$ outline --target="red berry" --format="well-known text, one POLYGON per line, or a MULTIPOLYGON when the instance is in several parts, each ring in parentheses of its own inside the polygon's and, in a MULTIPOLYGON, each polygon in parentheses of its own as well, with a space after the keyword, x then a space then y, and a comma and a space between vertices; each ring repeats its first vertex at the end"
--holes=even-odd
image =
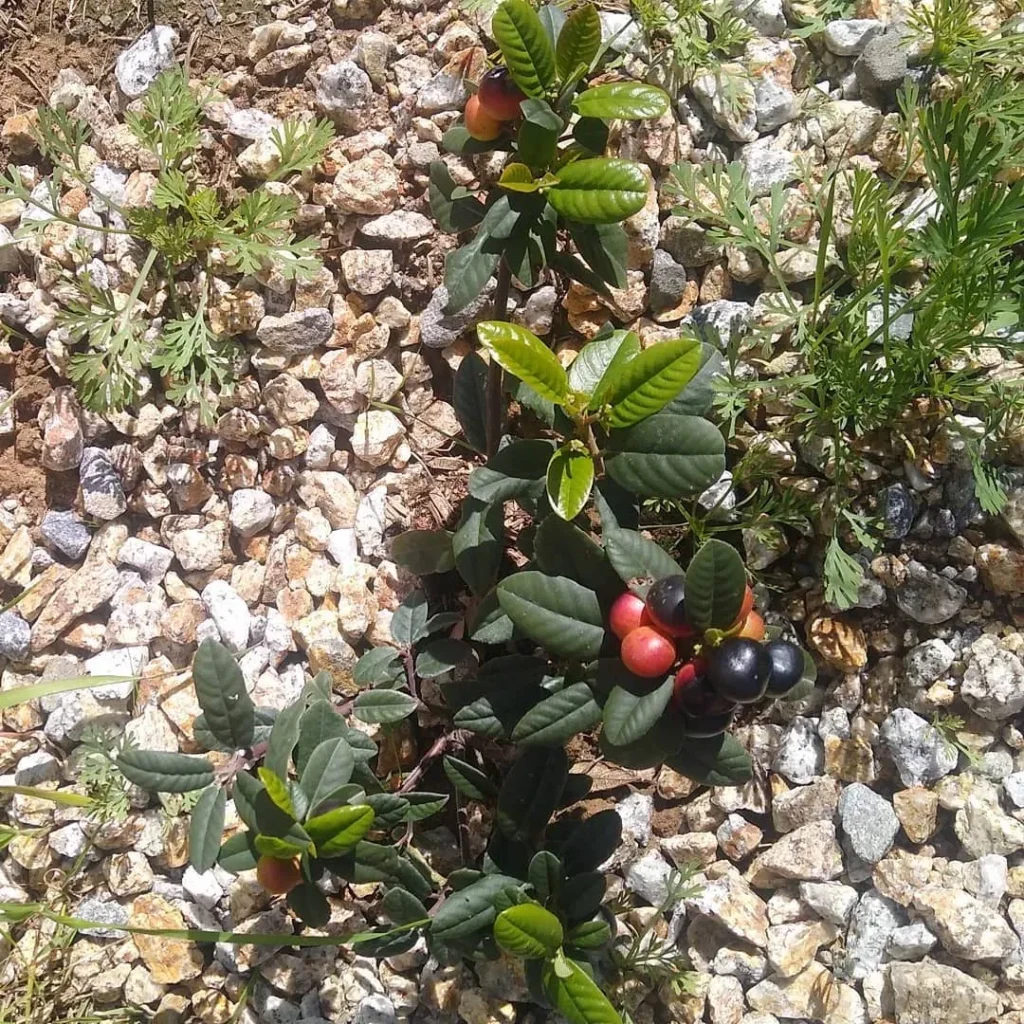
POLYGON ((685 618, 685 579, 682 574, 661 578, 653 584, 647 594, 647 610, 654 624, 671 635, 678 637, 685 637, 695 633, 685 618))
POLYGON ((617 598, 610 609, 609 618, 609 625, 611 630, 620 640, 624 640, 629 633, 640 626, 648 624, 648 620, 644 601, 630 591, 626 591, 617 598))
POLYGON ((465 125, 471 137, 480 141, 489 141, 495 139, 502 133, 502 123, 482 109, 478 95, 473 95, 467 102, 464 113, 465 125))
POLYGON ((505 67, 496 67, 487 72, 481 79, 477 93, 482 109, 491 117, 501 121, 513 120, 521 115, 520 103, 527 97, 516 84, 505 67))
POLYGON ((662 677, 670 670, 676 659, 675 646, 671 639, 649 626, 640 626, 629 633, 622 642, 621 651, 621 658, 627 669, 635 675, 646 678, 662 677))

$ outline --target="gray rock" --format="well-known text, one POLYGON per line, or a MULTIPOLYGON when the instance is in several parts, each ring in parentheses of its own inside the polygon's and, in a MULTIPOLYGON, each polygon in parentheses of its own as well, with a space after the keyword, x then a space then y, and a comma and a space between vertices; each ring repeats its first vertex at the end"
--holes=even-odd
POLYGON ((845 927, 859 898, 859 893, 855 888, 837 881, 826 882, 801 882, 799 888, 800 899, 822 919, 835 925, 845 927))
POLYGON ((363 999, 359 1004, 352 1019, 352 1024, 396 1024, 397 1020, 395 1008, 390 999, 383 995, 374 994, 363 999))
POLYGON ((1024 848, 1024 824, 1004 812, 999 803, 998 791, 994 785, 983 779, 979 779, 954 817, 954 830, 964 849, 970 857, 979 858, 993 854, 1009 856, 1024 848))
POLYGON ((224 895, 224 890, 217 878, 215 870, 209 870, 201 873, 197 871, 191 865, 186 869, 182 879, 182 887, 185 895, 195 903, 207 910, 212 910, 224 895))
POLYGON ((691 326, 703 340, 710 344, 719 346, 724 350, 749 333, 754 319, 753 307, 749 303, 722 299, 699 305, 683 321, 684 326, 691 326))
POLYGON ((103 939, 122 939, 126 933, 115 928, 103 927, 101 925, 126 925, 129 920, 129 911, 116 901, 92 897, 84 900, 78 905, 75 916, 81 919, 96 922, 101 926, 80 929, 81 934, 103 939))
POLYGON ((545 285, 530 294, 521 308, 517 313, 517 320, 538 336, 544 336, 550 333, 558 300, 558 293, 552 285, 545 285))
POLYGON ((421 342, 429 348, 444 348, 455 341, 472 325, 484 318, 482 314, 490 302, 490 288, 486 287, 480 294, 461 310, 450 312, 445 311, 448 301, 448 290, 442 285, 436 288, 426 308, 421 315, 420 324, 421 342))
POLYGON ((871 37, 853 66, 856 79, 865 97, 877 101, 890 100, 907 75, 908 66, 906 45, 897 31, 871 37))
POLYGON ((1020 808, 1024 807, 1024 771, 1012 773, 1005 777, 1002 781, 1004 791, 1015 807, 1020 808))
POLYGON ((326 343, 334 331, 333 316, 328 308, 315 307, 287 313, 279 317, 265 315, 257 327, 256 335, 259 341, 273 351, 289 355, 305 354, 326 343))
POLYGON ((967 600, 967 591, 944 577, 932 572, 919 562, 913 561, 908 564, 906 580, 896 589, 896 601, 901 611, 917 622, 927 624, 938 624, 946 621, 958 613, 967 600))
POLYGON ((793 120, 799 113, 800 105, 794 93, 789 89, 779 84, 770 75, 759 79, 755 87, 755 109, 757 130, 762 133, 772 131, 793 120))
POLYGON ((889 972, 895 1017, 899 1024, 978 1024, 992 1020, 1001 1013, 1002 999, 990 986, 952 967, 927 961, 915 964, 893 963, 889 972))
POLYGON ((919 960, 932 950, 938 941, 936 936, 923 921, 916 921, 911 924, 897 928, 891 933, 887 947, 886 952, 891 959, 904 961, 919 960))
POLYGON ((626 873, 626 887, 654 906, 658 905, 666 899, 668 892, 668 881, 672 868, 658 850, 651 850, 630 865, 626 873))
POLYGON ((601 10, 599 14, 601 24, 602 44, 607 46, 616 53, 634 53, 641 52, 644 48, 642 31, 640 26, 628 13, 622 12, 601 10))
POLYGON ((37 786, 42 783, 60 780, 61 770, 60 762, 51 754, 45 751, 37 751, 19 758, 14 775, 16 785, 23 786, 37 786))
POLYGON ((1024 665, 1015 654, 1001 647, 996 638, 986 635, 977 640, 973 645, 961 688, 963 698, 976 714, 984 718, 997 721, 1010 717, 1024 709, 1024 665))
POLYGON ((880 730, 880 737, 896 767, 904 786, 918 786, 937 781, 954 770, 958 761, 958 753, 946 743, 934 727, 908 708, 898 708, 891 713, 883 723, 880 730))
POLYGON ((28 658, 30 651, 31 628, 28 623, 13 611, 0 612, 0 658, 4 658, 14 661, 21 661, 28 658))
POLYGON ((82 494, 82 504, 87 514, 103 520, 114 520, 125 512, 127 504, 121 479, 110 460, 106 450, 94 447, 86 447, 83 452, 80 467, 80 483, 82 494))
POLYGON ((719 127, 723 128, 731 140, 739 142, 751 142, 757 137, 754 86, 740 69, 723 70, 702 74, 694 79, 691 86, 693 94, 719 127))
POLYGON ((171 549, 131 536, 121 547, 117 556, 118 563, 138 570, 146 582, 153 583, 163 581, 174 555, 171 549))
POLYGON ((861 980, 879 967, 892 934, 896 929, 905 923, 905 915, 896 903, 872 889, 862 895, 852 913, 846 937, 845 951, 841 961, 837 966, 837 973, 847 981, 861 980))
POLYGON ((452 110, 461 110, 469 96, 465 78, 461 75, 454 75, 442 70, 429 80, 418 92, 416 100, 417 112, 426 115, 452 110))
POLYGON ((901 824, 890 803, 867 786, 860 783, 854 783, 844 789, 839 799, 838 808, 845 837, 853 851, 860 859, 872 864, 877 863, 890 849, 901 824))
POLYGON ((884 536, 891 539, 904 539, 910 531, 919 507, 919 501, 912 491, 903 483, 897 482, 883 489, 879 494, 879 510, 884 520, 884 536))
POLYGON ((371 81, 365 71, 352 61, 345 60, 328 66, 321 75, 316 88, 316 103, 319 109, 340 126, 357 132, 367 127, 371 111, 373 94, 371 81))
POLYGON ((824 763, 824 746, 817 732, 815 723, 809 719, 797 715, 789 725, 781 740, 778 751, 772 765, 772 770, 792 782, 799 784, 807 784, 823 773, 824 763))
POLYGON ((81 825, 74 822, 50 832, 47 838, 49 846, 58 856, 69 859, 78 858, 90 847, 92 841, 86 835, 81 825))
POLYGON ((747 174, 752 194, 756 197, 769 195, 775 185, 785 186, 800 177, 797 162, 793 154, 781 146, 775 144, 773 140, 761 140, 741 149, 739 159, 747 174))
POLYGON ((273 497, 264 491, 253 488, 242 488, 231 493, 229 518, 233 529, 244 538, 252 537, 268 528, 273 521, 275 514, 275 505, 273 497))
POLYGON ((623 836, 632 838, 640 846, 646 846, 650 841, 654 808, 653 799, 649 794, 639 793, 634 793, 622 800, 615 808, 621 820, 623 836))
POLYGON ((360 234, 365 238, 377 244, 391 248, 399 248, 429 237, 435 230, 432 221, 421 213, 405 210, 398 210, 381 216, 365 220, 359 228, 360 234))
POLYGON ((119 55, 115 64, 115 74, 120 91, 131 100, 142 95, 160 73, 176 64, 174 51, 179 41, 178 33, 171 27, 157 24, 137 39, 130 47, 119 55))
POLYGON ((732 0, 732 5, 737 14, 761 35, 768 37, 777 37, 783 35, 788 27, 782 0, 732 0))
MULTIPOLYGON (((908 299, 899 295, 890 296, 889 305, 890 321, 888 325, 888 332, 890 340, 905 341, 910 338, 913 330, 914 318, 913 312, 901 312, 908 299)), ((869 333, 873 334, 882 328, 884 321, 884 306, 880 301, 868 306, 866 313, 866 327, 869 333)))
POLYGON ((956 657, 951 647, 943 640, 934 638, 916 646, 909 651, 904 660, 904 673, 907 681, 911 686, 922 687, 927 686, 945 676, 951 667, 956 657))
POLYGON ((675 261, 669 253, 662 249, 657 249, 654 254, 650 285, 650 308, 656 312, 674 309, 682 300, 687 282, 687 276, 685 268, 675 261))
POLYGON ((667 218, 661 225, 660 247, 664 249, 679 263, 687 268, 703 266, 722 258, 724 254, 724 247, 721 243, 708 240, 706 228, 687 218, 673 215, 667 218))
POLYGON ((854 56, 860 54, 870 40, 884 31, 884 26, 880 21, 873 19, 839 19, 826 25, 824 33, 824 42, 829 51, 840 56, 854 56))
POLYGON ((223 643, 231 650, 237 652, 243 651, 248 645, 251 614, 246 603, 225 580, 213 580, 202 590, 202 600, 218 629, 223 643))

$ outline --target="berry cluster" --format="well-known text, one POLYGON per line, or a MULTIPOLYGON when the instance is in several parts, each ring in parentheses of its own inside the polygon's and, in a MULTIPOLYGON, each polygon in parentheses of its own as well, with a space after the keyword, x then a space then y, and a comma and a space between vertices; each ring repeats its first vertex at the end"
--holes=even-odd
POLYGON ((687 734, 696 737, 717 735, 728 728, 739 705, 754 703, 766 696, 779 697, 793 688, 802 677, 804 669, 803 651, 795 644, 781 640, 765 641, 765 620, 753 609, 754 593, 748 585, 738 617, 728 630, 698 633, 686 618, 685 577, 675 574, 658 580, 650 587, 645 600, 630 591, 621 594, 610 609, 609 626, 621 642, 620 657, 626 668, 635 676, 660 680, 682 660, 676 671, 673 698, 677 710, 683 715, 687 734))
POLYGON ((520 117, 520 104, 526 97, 513 80, 506 67, 496 67, 486 73, 482 78, 477 92, 469 98, 465 108, 465 126, 470 135, 480 141, 491 141, 502 133, 503 123, 520 117))

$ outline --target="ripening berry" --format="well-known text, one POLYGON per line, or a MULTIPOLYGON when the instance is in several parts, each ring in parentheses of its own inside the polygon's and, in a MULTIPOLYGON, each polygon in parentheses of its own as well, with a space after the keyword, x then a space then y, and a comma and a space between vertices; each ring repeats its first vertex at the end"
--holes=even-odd
POLYGON ((628 634, 622 642, 620 656, 627 669, 635 675, 646 678, 653 678, 663 676, 670 670, 676 659, 675 645, 671 639, 649 626, 640 626, 628 634))
POLYGON ((633 630, 648 623, 644 600, 627 590, 617 598, 610 609, 609 620, 610 629, 621 642, 633 630))
POLYGON ((521 113, 520 104, 527 97, 513 80, 507 68, 503 67, 495 67, 486 73, 481 80, 477 94, 483 111, 489 116, 499 121, 508 121, 519 117, 521 113))
POLYGON ((256 868, 257 881, 267 891, 276 894, 285 894, 299 884, 302 880, 298 859, 282 859, 264 855, 259 858, 256 868))
POLYGON ((736 636, 740 638, 745 638, 759 642, 763 640, 766 632, 764 621, 760 614, 755 611, 750 611, 743 622, 742 627, 736 636))
POLYGON ((502 131, 502 125, 501 121, 492 117, 481 108, 478 94, 470 97, 466 104, 464 116, 466 128, 470 135, 479 141, 490 141, 498 137, 502 131))

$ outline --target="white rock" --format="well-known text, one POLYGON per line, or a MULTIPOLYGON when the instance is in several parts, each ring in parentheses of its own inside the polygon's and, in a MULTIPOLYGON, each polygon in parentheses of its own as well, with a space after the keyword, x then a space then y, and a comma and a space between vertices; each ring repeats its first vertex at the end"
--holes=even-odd
POLYGON ((353 131, 359 131, 367 126, 372 102, 372 86, 369 76, 354 62, 345 60, 328 66, 322 73, 316 88, 316 104, 324 113, 338 124, 353 131))
POLYGON ((242 488, 232 493, 230 501, 230 522, 235 531, 245 538, 252 537, 269 527, 275 517, 275 504, 272 496, 262 490, 251 488, 242 488))
POLYGON ((228 648, 236 652, 244 650, 248 645, 251 615, 250 611, 246 603, 226 581, 213 579, 202 591, 202 600, 217 627, 223 642, 228 648))
POLYGON ((142 35, 126 50, 119 55, 115 64, 115 75, 121 92, 130 99, 140 97, 160 73, 175 64, 174 50, 179 41, 178 33, 171 27, 158 24, 142 35))
POLYGON ((885 26, 880 21, 873 19, 841 19, 827 23, 824 33, 824 41, 827 48, 833 53, 840 56, 852 56, 860 54, 870 39, 884 31, 885 26))

